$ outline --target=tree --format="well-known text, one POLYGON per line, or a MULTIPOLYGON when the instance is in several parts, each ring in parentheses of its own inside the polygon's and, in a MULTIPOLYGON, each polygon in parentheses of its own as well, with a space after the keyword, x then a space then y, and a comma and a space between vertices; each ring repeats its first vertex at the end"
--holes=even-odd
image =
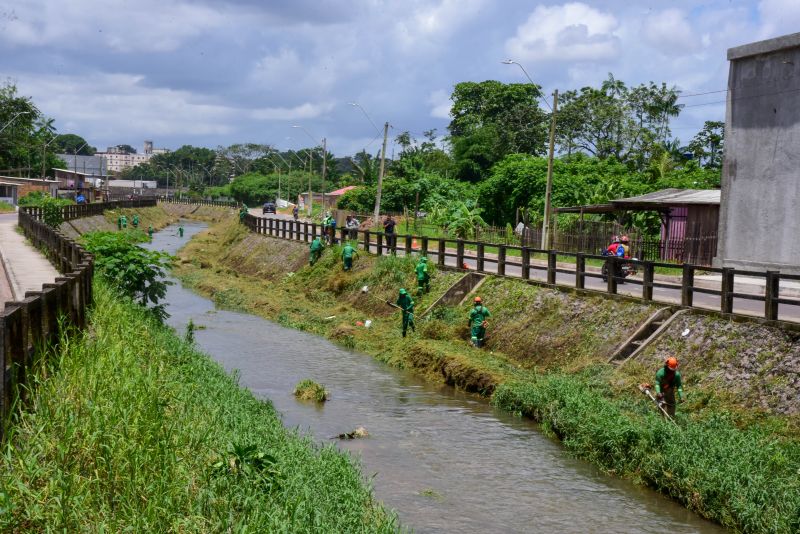
POLYGON ((84 138, 76 134, 61 134, 53 141, 53 145, 58 152, 65 154, 74 154, 83 155, 90 156, 96 154, 96 149, 88 144, 84 138))
POLYGON ((137 150, 133 147, 131 145, 125 144, 119 144, 121 145, 116 145, 115 148, 121 152, 127 154, 136 154, 137 150))
POLYGON ((463 82, 456 85, 451 96, 453 103, 451 110, 452 121, 448 126, 459 178, 477 182, 485 176, 492 164, 508 154, 521 153, 540 155, 545 153, 549 117, 537 106, 542 94, 539 86, 532 84, 506 84, 490 80, 482 82, 463 82), (472 148, 477 142, 479 149, 472 148))
POLYGON ((659 157, 662 151, 660 146, 666 144, 670 138, 669 119, 680 114, 681 105, 677 104, 679 93, 676 88, 651 82, 630 88, 610 74, 599 88, 585 87, 577 91, 566 91, 562 96, 557 125, 558 140, 562 151, 570 154, 574 151, 580 151, 602 159, 613 157, 637 169, 645 169, 654 157, 659 157))
POLYGON ((454 169, 452 157, 439 147, 436 142, 437 140, 436 129, 423 132, 424 139, 421 143, 407 131, 403 132, 396 137, 396 141, 402 149, 396 160, 390 162, 390 172, 397 176, 411 178, 423 172, 432 172, 444 176, 451 174, 454 169))
POLYGON ((707 168, 721 168, 722 164, 722 157, 724 149, 724 123, 719 121, 706 121, 701 131, 697 133, 688 146, 688 149, 701 165, 707 168))
POLYGON ((46 143, 50 141, 54 135, 53 120, 44 116, 30 98, 18 95, 16 86, 10 82, 0 86, 0 154, 0 173, 8 175, 31 176, 38 176, 43 169, 47 172, 54 167, 63 166, 64 162, 57 158, 54 152, 44 150, 46 143))

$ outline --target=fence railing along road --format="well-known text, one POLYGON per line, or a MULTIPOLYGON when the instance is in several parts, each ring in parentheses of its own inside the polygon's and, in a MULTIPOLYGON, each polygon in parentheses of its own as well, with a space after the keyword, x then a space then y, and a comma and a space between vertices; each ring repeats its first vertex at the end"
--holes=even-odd
MULTIPOLYGON (((710 267, 688 264, 678 265, 653 261, 627 260, 636 265, 642 277, 628 278, 609 276, 605 282, 600 271, 587 269, 587 259, 617 264, 622 260, 591 254, 575 253, 457 239, 395 234, 391 236, 370 230, 349 231, 341 227, 339 237, 344 240, 351 236, 361 250, 379 255, 398 252, 405 254, 417 253, 435 258, 438 265, 473 270, 482 273, 519 278, 550 286, 628 296, 651 302, 712 310, 723 313, 760 317, 770 321, 800 322, 800 299, 781 295, 782 282, 798 285, 800 276, 773 271, 762 272, 710 267), (750 281, 764 279, 763 293, 736 291, 736 277, 747 277, 750 281), (714 273, 720 276, 719 289, 695 282, 696 273, 714 273), (677 269, 681 272, 679 277, 656 277, 656 269, 677 269), (574 258, 573 268, 564 265, 563 258, 574 258)), ((323 234, 319 224, 282 218, 258 217, 247 213, 244 222, 252 232, 306 243, 323 234)))

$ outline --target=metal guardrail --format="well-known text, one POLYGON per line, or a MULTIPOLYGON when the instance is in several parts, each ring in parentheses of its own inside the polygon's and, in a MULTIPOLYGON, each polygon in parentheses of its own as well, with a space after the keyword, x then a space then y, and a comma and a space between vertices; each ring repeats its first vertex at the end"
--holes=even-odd
MULTIPOLYGON (((575 253, 457 239, 395 234, 365 230, 356 231, 339 228, 340 238, 358 242, 359 249, 379 255, 400 251, 406 254, 414 252, 436 258, 438 266, 445 266, 447 258, 454 258, 456 267, 484 273, 535 281, 546 285, 615 294, 619 294, 619 283, 624 283, 642 287, 639 295, 628 295, 646 302, 660 302, 675 304, 674 300, 665 300, 653 297, 655 288, 672 290, 681 306, 702 309, 710 308, 695 305, 694 294, 707 294, 719 297, 719 305, 714 309, 725 314, 734 314, 734 299, 764 302, 763 312, 759 316, 769 321, 779 321, 780 304, 798 312, 786 320, 800 323, 800 299, 781 297, 780 290, 782 281, 800 281, 800 276, 773 271, 761 272, 686 264, 679 265, 654 261, 628 260, 591 254, 575 253), (641 280, 609 275, 602 290, 586 288, 586 278, 603 278, 602 274, 586 269, 586 262, 591 259, 608 262, 609 272, 616 273, 621 262, 633 263, 643 275, 641 280), (733 289, 736 276, 761 277, 765 278, 765 290, 763 294, 737 292, 733 289), (697 272, 721 274, 720 290, 702 287, 694 283, 697 272), (654 275, 657 268, 681 270, 680 283, 658 280, 654 275), (575 269, 559 267, 558 257, 575 257, 575 269), (557 283, 558 273, 574 276, 574 284, 557 283), (545 271, 545 278, 538 280, 531 276, 532 271, 545 271), (531 260, 537 255, 547 260, 544 265, 531 260), (509 274, 508 267, 519 268, 519 274, 509 274), (486 254, 487 247, 497 252, 491 255, 486 254), (467 266, 468 261, 475 267, 467 266)), ((247 213, 243 221, 252 232, 302 242, 310 242, 315 236, 322 236, 322 225, 302 221, 254 216, 247 213)))

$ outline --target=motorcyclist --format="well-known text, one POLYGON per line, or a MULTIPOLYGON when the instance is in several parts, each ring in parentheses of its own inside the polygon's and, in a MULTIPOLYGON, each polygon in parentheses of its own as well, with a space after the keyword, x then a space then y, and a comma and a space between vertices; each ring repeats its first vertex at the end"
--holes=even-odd
POLYGON ((630 259, 630 254, 629 237, 626 235, 624 235, 619 238, 619 243, 614 253, 615 256, 620 257, 626 259, 630 259))
POLYGON ((613 235, 611 240, 611 244, 607 247, 605 256, 606 255, 616 255, 617 249, 619 245, 620 241, 620 240, 619 236, 615 235, 613 235))

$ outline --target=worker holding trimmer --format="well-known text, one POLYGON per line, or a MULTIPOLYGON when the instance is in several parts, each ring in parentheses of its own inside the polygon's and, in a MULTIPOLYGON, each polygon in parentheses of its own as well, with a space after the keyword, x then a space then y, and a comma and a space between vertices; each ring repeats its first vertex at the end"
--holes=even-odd
POLYGON ((402 336, 406 338, 407 330, 410 327, 412 331, 415 331, 414 316, 414 310, 415 302, 404 288, 401 288, 395 305, 402 310, 402 336))
POLYGON ((471 341, 474 346, 479 348, 483 346, 486 332, 487 320, 490 316, 489 310, 483 304, 480 296, 474 298, 474 306, 470 313, 468 321, 468 325, 471 329, 471 341))
POLYGON ((675 417, 675 393, 677 389, 679 401, 683 401, 683 394, 681 373, 677 370, 678 366, 678 360, 674 357, 670 357, 666 359, 664 366, 657 371, 655 381, 655 389, 657 401, 664 403, 667 412, 671 417, 675 417))

